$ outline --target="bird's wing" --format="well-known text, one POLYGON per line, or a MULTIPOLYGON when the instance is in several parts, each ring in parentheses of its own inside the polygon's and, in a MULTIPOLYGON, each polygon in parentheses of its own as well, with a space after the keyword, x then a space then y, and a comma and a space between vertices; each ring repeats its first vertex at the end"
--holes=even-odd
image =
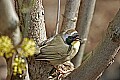
POLYGON ((45 44, 41 49, 40 52, 36 57, 37 60, 52 60, 61 59, 66 57, 70 54, 67 54, 69 49, 69 45, 65 44, 63 40, 60 35, 58 35, 54 37, 55 38, 45 44))
POLYGON ((41 41, 40 47, 42 47, 46 45, 46 44, 51 42, 54 38, 56 36, 54 36, 50 38, 42 42, 41 41))

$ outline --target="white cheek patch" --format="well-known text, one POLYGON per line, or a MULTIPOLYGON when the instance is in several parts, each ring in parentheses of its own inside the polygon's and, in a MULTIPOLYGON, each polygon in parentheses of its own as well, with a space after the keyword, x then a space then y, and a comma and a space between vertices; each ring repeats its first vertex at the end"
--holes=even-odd
POLYGON ((63 35, 63 40, 66 41, 66 37, 67 39, 69 35, 67 34, 65 35, 63 35))
POLYGON ((67 34, 63 33, 63 37, 62 35, 64 41, 66 41, 66 38, 68 38, 68 36, 71 36, 75 34, 76 33, 78 32, 76 31, 73 32, 68 34, 66 33, 67 34))

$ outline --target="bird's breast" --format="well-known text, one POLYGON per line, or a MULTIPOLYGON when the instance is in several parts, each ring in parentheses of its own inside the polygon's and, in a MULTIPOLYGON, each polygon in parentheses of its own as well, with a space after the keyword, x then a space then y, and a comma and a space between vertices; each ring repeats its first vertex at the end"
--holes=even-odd
POLYGON ((78 51, 79 50, 80 42, 78 41, 73 41, 72 44, 73 48, 77 49, 75 50, 78 51))
POLYGON ((71 50, 72 54, 71 52, 71 58, 73 58, 77 53, 79 49, 80 43, 79 41, 73 41, 72 44, 72 52, 71 50))

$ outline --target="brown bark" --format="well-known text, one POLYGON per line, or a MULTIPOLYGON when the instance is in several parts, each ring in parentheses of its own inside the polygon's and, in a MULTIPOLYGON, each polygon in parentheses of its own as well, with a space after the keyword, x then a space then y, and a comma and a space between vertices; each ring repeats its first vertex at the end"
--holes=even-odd
MULTIPOLYGON (((36 0, 36 1, 33 6, 30 12, 30 18, 31 16, 30 24, 28 32, 28 36, 29 38, 33 38, 39 48, 39 44, 43 41, 46 40, 46 33, 44 19, 44 9, 42 5, 42 0, 36 0)), ((45 61, 35 61, 34 56, 33 57, 29 57, 28 60, 28 65, 30 80, 47 80, 49 75, 50 70, 51 72, 52 67, 49 62, 45 61)))
MULTIPOLYGON (((34 1, 32 0, 17 0, 15 1, 16 5, 15 3, 16 7, 16 10, 19 16, 20 20, 20 25, 23 36, 24 37, 26 37, 33 38, 37 45, 38 48, 39 46, 39 45, 42 41, 46 40, 46 33, 44 19, 44 9, 42 5, 42 0, 34 0, 35 1, 32 5, 31 2, 32 1, 34 1)), ((47 80, 49 75, 49 73, 53 67, 51 66, 49 62, 43 61, 35 61, 34 56, 32 57, 30 57, 26 60, 28 60, 28 67, 30 80, 47 80)), ((19 76, 15 77, 13 77, 13 79, 22 80, 23 80, 23 78, 19 78, 19 76)), ((27 80, 27 78, 25 79, 27 80)))

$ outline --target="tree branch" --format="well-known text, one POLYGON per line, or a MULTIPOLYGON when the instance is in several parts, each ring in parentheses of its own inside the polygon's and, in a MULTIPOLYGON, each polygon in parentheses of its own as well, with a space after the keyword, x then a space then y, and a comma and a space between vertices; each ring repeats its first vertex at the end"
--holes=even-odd
POLYGON ((81 40, 82 42, 82 43, 79 50, 78 54, 73 58, 72 62, 74 63, 75 67, 76 68, 80 66, 82 61, 82 59, 84 52, 87 39, 89 32, 89 30, 92 19, 94 11, 95 5, 96 0, 82 0, 81 3, 81 5, 79 9, 78 18, 76 30, 78 31, 80 39, 83 39, 81 40))
POLYGON ((57 14, 56 27, 55 31, 55 35, 57 35, 59 31, 59 25, 60 21, 59 23, 60 19, 60 4, 61 4, 60 0, 58 0, 58 5, 57 14))
POLYGON ((105 35, 99 44, 95 49, 96 50, 93 50, 90 57, 87 57, 89 58, 85 61, 84 62, 81 66, 76 69, 69 75, 63 80, 79 80, 77 79, 82 80, 95 80, 100 73, 106 69, 113 60, 115 56, 118 52, 120 49, 120 9, 111 23, 110 21, 109 27, 108 27, 106 35, 105 35))
POLYGON ((1 0, 0 3, 0 34, 3 35, 11 36, 12 34, 16 29, 19 22, 19 20, 14 8, 12 1, 13 0, 1 0))
POLYGON ((30 18, 31 16, 30 24, 29 28, 28 35, 29 38, 33 38, 37 45, 39 46, 41 42, 47 39, 46 34, 45 24, 44 21, 45 21, 44 18, 44 9, 42 5, 42 0, 36 0, 30 12, 30 18))
MULTIPOLYGON (((21 25, 21 29, 24 37, 26 37, 33 38, 36 43, 37 47, 39 47, 40 43, 45 40, 46 40, 46 33, 44 19, 44 9, 42 5, 42 0, 19 0, 21 1, 17 0, 20 1, 17 3, 19 3, 16 8, 17 8, 19 14, 21 25), (29 4, 33 1, 35 1, 35 3, 31 5, 29 4)), ((27 58, 28 62, 28 68, 30 80, 48 80, 49 72, 52 70, 53 66, 51 66, 51 64, 49 62, 45 61, 36 61, 34 58, 34 56, 32 57, 27 58)), ((19 80, 21 79, 16 79, 19 80)))
MULTIPOLYGON (((31 16, 30 24, 29 28, 28 35, 29 38, 33 38, 37 45, 38 46, 39 46, 41 42, 47 39, 46 37, 46 33, 44 19, 44 9, 42 5, 42 0, 36 0, 36 1, 33 6, 30 12, 30 18, 31 16)), ((29 57, 28 60, 28 65, 30 80, 48 80, 49 73, 53 67, 52 67, 50 63, 46 61, 36 61, 34 57, 33 55, 33 57, 29 57)))
POLYGON ((63 19, 61 31, 63 31, 71 28, 75 29, 77 20, 78 12, 80 4, 80 1, 82 0, 68 0, 66 1, 65 12, 63 16, 63 19))

